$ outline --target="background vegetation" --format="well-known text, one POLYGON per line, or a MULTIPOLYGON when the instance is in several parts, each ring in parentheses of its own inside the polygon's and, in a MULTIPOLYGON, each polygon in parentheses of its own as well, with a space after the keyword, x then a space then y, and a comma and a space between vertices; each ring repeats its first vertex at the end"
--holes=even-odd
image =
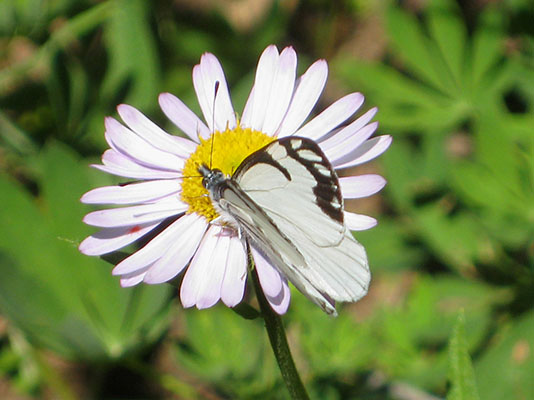
POLYGON ((382 194, 349 205, 359 212, 376 216, 379 226, 356 235, 368 250, 374 278, 369 295, 357 304, 345 305, 337 319, 331 319, 297 293, 284 320, 296 361, 313 398, 325 399, 476 399, 530 399, 534 396, 534 3, 528 0, 391 1, 331 0, 157 0, 2 0, 0 8, 0 399, 150 398, 265 399, 288 398, 260 319, 246 320, 222 305, 203 311, 181 308, 172 284, 121 289, 105 261, 80 255, 76 245, 93 230, 80 222, 90 208, 79 203, 80 195, 91 188, 117 181, 88 167, 105 149, 103 120, 120 102, 134 105, 170 132, 177 133, 157 107, 158 92, 171 91, 198 112, 190 71, 204 51, 213 52, 223 62, 237 110, 241 110, 251 85, 258 56, 267 44, 292 45, 298 50, 301 71, 318 57, 329 60, 330 78, 319 109, 352 90, 366 94, 366 109, 378 105, 379 132, 395 137, 391 149, 377 161, 354 172, 379 171, 389 182, 382 194))

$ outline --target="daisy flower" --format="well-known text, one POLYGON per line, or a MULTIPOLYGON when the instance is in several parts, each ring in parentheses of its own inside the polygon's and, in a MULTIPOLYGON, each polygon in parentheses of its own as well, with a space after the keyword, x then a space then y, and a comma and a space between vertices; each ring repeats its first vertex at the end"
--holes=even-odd
MULTIPOLYGON (((101 187, 84 194, 81 201, 88 204, 110 204, 123 206, 88 213, 83 222, 102 229, 85 239, 78 248, 86 255, 97 256, 112 252, 130 244, 157 229, 148 243, 116 265, 112 274, 120 276, 121 285, 127 287, 141 283, 156 284, 171 280, 185 270, 179 296, 184 307, 209 308, 220 300, 229 307, 237 306, 244 296, 248 262, 245 246, 235 230, 214 221, 218 216, 199 177, 198 165, 206 164, 230 176, 246 157, 278 138, 294 135, 309 138, 317 142, 336 169, 344 169, 364 163, 383 153, 391 143, 391 136, 381 136, 369 139, 377 127, 377 122, 370 122, 378 109, 373 108, 346 125, 362 104, 365 98, 359 93, 351 93, 335 102, 310 121, 305 123, 325 86, 328 70, 326 60, 317 60, 300 78, 296 77, 297 57, 293 48, 287 47, 280 53, 273 44, 264 50, 258 63, 254 84, 240 119, 236 117, 222 67, 216 57, 209 53, 204 54, 192 74, 194 87, 205 122, 198 118, 181 100, 169 93, 159 95, 159 103, 166 116, 185 134, 186 138, 168 134, 136 109, 128 105, 119 105, 117 109, 123 123, 109 116, 105 121, 105 136, 110 148, 103 153, 101 165, 92 165, 97 169, 135 181, 124 185, 101 187)), ((280 314, 285 313, 289 305, 290 293, 287 279, 257 252, 252 252, 262 288, 273 309, 280 314)), ((340 177, 342 196, 347 199, 366 197, 378 192, 386 183, 378 174, 340 177)), ((345 223, 350 230, 356 231, 368 229, 376 225, 376 219, 344 210, 345 223)))

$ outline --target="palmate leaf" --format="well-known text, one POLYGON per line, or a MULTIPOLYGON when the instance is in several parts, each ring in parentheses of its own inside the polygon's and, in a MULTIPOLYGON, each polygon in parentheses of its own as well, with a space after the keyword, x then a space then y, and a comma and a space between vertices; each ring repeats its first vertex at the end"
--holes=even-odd
POLYGON ((78 242, 94 230, 82 224, 81 219, 86 210, 79 202, 80 195, 92 185, 87 166, 80 163, 68 149, 57 144, 51 144, 42 154, 37 163, 42 171, 41 194, 36 201, 26 190, 6 176, 0 177, 0 217, 3 222, 0 228, 0 272, 4 278, 0 282, 0 308, 3 314, 20 328, 32 343, 54 350, 67 357, 77 359, 105 360, 120 357, 137 348, 145 346, 159 336, 167 323, 168 301, 171 289, 167 286, 144 286, 133 289, 122 289, 111 275, 109 265, 101 260, 80 254, 77 249, 78 242))
MULTIPOLYGON (((478 27, 472 38, 468 37, 459 11, 454 2, 438 0, 428 3, 419 20, 414 15, 392 4, 386 14, 386 25, 390 48, 396 67, 377 62, 363 62, 342 56, 332 65, 338 74, 351 86, 366 93, 373 103, 380 105, 380 120, 383 128, 397 132, 408 132, 419 131, 424 134, 432 135, 439 131, 449 130, 470 119, 476 118, 481 109, 492 113, 500 109, 503 95, 518 77, 511 73, 510 61, 503 56, 502 43, 503 34, 497 24, 492 24, 492 18, 481 18, 482 24, 478 27)), ((493 14, 490 9, 486 14, 493 14)))
POLYGON ((450 340, 449 347, 449 360, 450 370, 449 375, 452 386, 447 396, 447 400, 479 400, 478 392, 473 369, 467 347, 465 336, 465 319, 464 314, 462 311, 459 315, 450 340))
MULTIPOLYGON (((428 86, 447 95, 454 95, 455 89, 452 77, 444 67, 444 57, 439 48, 424 32, 424 28, 419 24, 414 16, 397 7, 390 7, 387 14, 387 27, 390 33, 389 37, 391 41, 394 52, 401 56, 406 66, 428 86)), ((439 39, 444 34, 449 34, 451 29, 435 29, 449 25, 446 23, 452 19, 448 16, 435 13, 433 26, 439 39)), ((440 39, 439 44, 451 43, 448 47, 462 44, 452 42, 456 37, 440 39)), ((441 11, 448 12, 445 6, 441 11)))

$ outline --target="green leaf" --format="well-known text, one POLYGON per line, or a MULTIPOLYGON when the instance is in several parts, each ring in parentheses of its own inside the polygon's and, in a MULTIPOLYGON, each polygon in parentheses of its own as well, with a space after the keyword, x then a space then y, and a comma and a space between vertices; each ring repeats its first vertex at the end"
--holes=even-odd
POLYGON ((475 369, 479 392, 482 399, 487 400, 498 400, 503 399, 526 400, 534 398, 534 353, 534 312, 530 311, 523 316, 508 323, 499 330, 492 341, 491 346, 475 363, 475 369))
POLYGON ((348 59, 339 59, 333 65, 334 70, 354 89, 362 90, 380 106, 379 118, 383 128, 387 130, 393 130, 397 132, 420 130, 424 133, 433 134, 437 129, 450 128, 464 118, 469 107, 462 102, 457 103, 450 97, 429 88, 416 80, 410 79, 400 72, 388 66, 376 63, 365 63, 348 59))
POLYGON ((152 33, 148 24, 148 3, 141 0, 119 0, 114 2, 114 8, 104 31, 104 38, 109 52, 110 64, 102 89, 103 97, 114 100, 118 92, 128 85, 130 86, 127 96, 123 101, 141 108, 153 107, 157 95, 159 80, 159 64, 152 33))
POLYGON ((469 274, 474 269, 474 263, 477 258, 479 249, 483 243, 488 241, 487 235, 479 225, 471 214, 466 213, 462 213, 452 216, 448 215, 443 206, 438 203, 433 203, 420 208, 414 216, 416 224, 424 241, 432 248, 436 255, 442 259, 444 263, 455 269, 462 274, 469 274))
POLYGON ((231 310, 224 306, 217 306, 210 309, 202 310, 190 309, 185 315, 185 326, 188 334, 185 341, 176 345, 176 355, 180 364, 196 374, 218 385, 233 398, 257 398, 258 394, 272 387, 279 375, 272 351, 267 343, 266 336, 261 319, 249 320, 243 319, 231 310))
POLYGON ((111 276, 109 265, 100 259, 82 255, 77 248, 78 243, 94 230, 80 222, 86 208, 79 201, 80 194, 92 186, 88 167, 80 162, 66 146, 51 143, 40 156, 38 164, 42 173, 41 182, 41 196, 37 201, 25 190, 5 177, 0 177, 0 218, 3 222, 0 227, 0 274, 6 278, 0 281, 0 307, 3 313, 23 331, 34 344, 52 349, 69 358, 100 360, 117 358, 146 345, 158 337, 167 324, 168 301, 171 290, 169 285, 143 286, 131 289, 121 289, 116 279, 111 276), (28 292, 32 297, 32 302, 27 301, 28 292))
POLYGON ((473 369, 467 347, 465 336, 465 317, 463 311, 459 313, 449 345, 449 353, 450 371, 449 375, 452 386, 447 396, 447 400, 479 400, 476 382, 473 369))
POLYGON ((399 7, 393 6, 389 8, 387 15, 387 25, 389 33, 389 37, 395 51, 402 59, 406 65, 413 73, 430 87, 443 93, 451 93, 451 81, 443 72, 442 60, 437 55, 439 54, 435 43, 430 40, 424 33, 422 27, 417 21, 415 17, 404 11, 399 7))
POLYGON ((300 343, 304 355, 317 376, 326 376, 330 374, 346 374, 359 370, 365 370, 373 361, 379 347, 378 336, 373 334, 371 325, 358 324, 353 319, 349 308, 340 309, 339 315, 334 319, 326 314, 319 308, 314 305, 300 293, 294 290, 292 294, 292 311, 297 331, 301 332, 300 343))
POLYGON ((458 15, 456 10, 451 10, 451 1, 434 0, 429 4, 428 19, 428 23, 431 34, 440 51, 439 55, 445 61, 447 68, 445 72, 454 86, 455 91, 460 89, 466 79, 464 68, 464 60, 467 35, 465 27, 458 15))
POLYGON ((472 41, 470 54, 471 66, 474 87, 479 86, 487 73, 503 56, 503 32, 498 26, 501 17, 498 15, 499 11, 488 8, 480 17, 482 23, 474 33, 472 41))
POLYGON ((358 232, 354 234, 357 240, 363 244, 367 252, 373 273, 384 270, 391 271, 410 270, 416 265, 420 265, 424 260, 425 255, 423 249, 419 246, 415 246, 411 245, 404 240, 408 230, 406 225, 399 220, 388 219, 382 215, 377 227, 369 230, 358 232), (389 251, 383 251, 386 247, 389 251))
POLYGON ((386 303, 384 308, 375 305, 376 310, 368 326, 358 327, 358 329, 369 329, 372 337, 366 346, 372 347, 372 359, 378 364, 377 368, 386 371, 389 375, 411 381, 419 387, 430 389, 443 385, 447 372, 447 361, 446 344, 455 324, 459 308, 464 308, 470 316, 466 330, 466 342, 470 349, 477 348, 484 339, 492 320, 489 305, 495 302, 504 302, 508 297, 508 291, 500 291, 481 283, 443 275, 432 277, 422 275, 405 273, 391 276, 376 276, 371 285, 371 296, 379 297, 381 292, 386 303), (387 296, 393 296, 395 300, 394 304, 388 304, 387 296))

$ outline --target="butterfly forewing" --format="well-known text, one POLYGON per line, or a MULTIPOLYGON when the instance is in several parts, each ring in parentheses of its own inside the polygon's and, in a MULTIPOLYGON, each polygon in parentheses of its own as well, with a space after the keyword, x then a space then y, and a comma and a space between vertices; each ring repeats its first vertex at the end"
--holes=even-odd
POLYGON ((233 180, 258 204, 270 215, 272 214, 292 224, 301 221, 296 225, 306 237, 318 246, 330 246, 338 244, 342 240, 345 229, 343 222, 343 202, 336 173, 318 146, 310 140, 301 138, 285 138, 274 142, 252 155, 243 162, 233 176, 233 180))

